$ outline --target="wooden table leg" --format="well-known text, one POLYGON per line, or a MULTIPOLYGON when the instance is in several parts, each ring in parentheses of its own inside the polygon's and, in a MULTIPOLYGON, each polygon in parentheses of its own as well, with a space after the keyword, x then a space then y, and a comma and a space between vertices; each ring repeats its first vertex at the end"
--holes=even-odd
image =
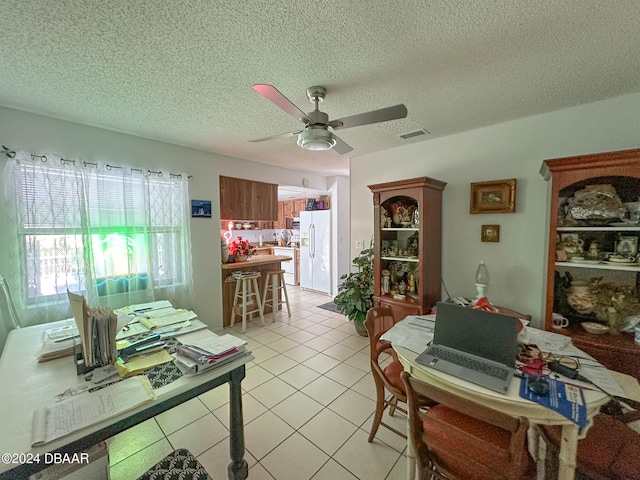
POLYGON ((577 425, 571 424, 565 424, 562 428, 562 436, 560 445, 559 460, 558 480, 574 480, 575 476, 576 461, 578 437, 579 430, 577 425))
POLYGON ((248 465, 244 457, 245 450, 244 437, 244 428, 242 404, 241 382, 245 375, 245 365, 235 369, 231 373, 231 380, 229 384, 230 392, 230 456, 232 461, 228 466, 228 476, 229 480, 245 480, 248 476, 248 465))
POLYGON ((417 467, 415 455, 411 439, 411 435, 409 422, 407 419, 407 480, 414 480, 416 475, 416 469, 417 467))

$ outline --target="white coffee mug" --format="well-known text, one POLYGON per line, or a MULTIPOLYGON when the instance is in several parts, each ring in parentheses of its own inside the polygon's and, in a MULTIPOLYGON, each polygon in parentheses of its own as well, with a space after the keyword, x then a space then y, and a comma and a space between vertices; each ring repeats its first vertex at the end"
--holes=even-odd
POLYGON ((560 314, 556 313, 552 313, 552 327, 556 329, 559 329, 567 327, 569 323, 568 319, 560 314))

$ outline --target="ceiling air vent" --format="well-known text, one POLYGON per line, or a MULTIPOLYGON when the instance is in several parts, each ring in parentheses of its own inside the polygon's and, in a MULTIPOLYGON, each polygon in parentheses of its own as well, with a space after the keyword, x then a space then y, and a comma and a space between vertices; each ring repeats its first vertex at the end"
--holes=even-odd
POLYGON ((421 129, 415 131, 399 135, 401 138, 406 140, 417 136, 428 134, 430 134, 430 132, 425 129, 421 129))

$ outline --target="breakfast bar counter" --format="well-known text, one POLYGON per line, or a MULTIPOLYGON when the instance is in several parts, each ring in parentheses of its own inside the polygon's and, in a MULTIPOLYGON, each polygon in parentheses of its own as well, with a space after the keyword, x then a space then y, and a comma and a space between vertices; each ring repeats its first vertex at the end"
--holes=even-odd
MULTIPOLYGON (((222 271, 223 293, 223 326, 227 328, 230 324, 233 299, 235 288, 235 282, 226 280, 236 271, 247 271, 258 272, 262 275, 258 282, 258 286, 262 300, 264 285, 266 280, 263 271, 281 269, 281 263, 291 261, 293 257, 278 255, 255 255, 248 260, 243 262, 225 263, 221 265, 222 271)), ((271 297, 270 290, 267 294, 267 304, 264 308, 264 314, 271 313, 271 307, 268 301, 271 297)))

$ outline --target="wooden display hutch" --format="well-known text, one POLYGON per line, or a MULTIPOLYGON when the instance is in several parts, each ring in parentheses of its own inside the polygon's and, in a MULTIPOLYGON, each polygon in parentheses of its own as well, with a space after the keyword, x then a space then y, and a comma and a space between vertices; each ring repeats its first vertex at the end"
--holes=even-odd
POLYGON ((393 311, 397 321, 408 315, 427 314, 441 297, 441 278, 442 192, 446 183, 427 177, 421 177, 368 186, 373 193, 374 213, 374 306, 389 306, 393 311), (389 273, 389 281, 383 280, 383 273, 389 273), (404 292, 404 298, 394 297, 404 292), (384 211, 389 215, 382 218, 384 211), (393 215, 394 210, 401 212, 393 215))
POLYGON ((640 149, 629 150, 545 160, 540 172, 546 180, 551 180, 551 195, 545 319, 544 328, 552 330, 552 312, 560 312, 570 320, 569 328, 561 330, 571 336, 574 345, 591 355, 609 368, 640 378, 640 346, 634 344, 633 334, 595 334, 587 333, 580 325, 581 321, 598 321, 594 313, 578 312, 566 303, 563 288, 571 277, 575 281, 585 281, 597 277, 610 284, 631 287, 640 300, 640 267, 636 262, 626 265, 608 261, 602 256, 597 259, 589 258, 589 244, 596 243, 602 255, 620 250, 621 237, 629 237, 637 242, 640 232, 640 225, 627 225, 625 221, 582 219, 578 221, 569 217, 567 211, 568 203, 577 192, 590 185, 612 185, 622 203, 638 202, 640 195, 640 149), (565 259, 566 252, 558 253, 560 241, 566 241, 567 235, 580 239, 583 251, 565 259))

